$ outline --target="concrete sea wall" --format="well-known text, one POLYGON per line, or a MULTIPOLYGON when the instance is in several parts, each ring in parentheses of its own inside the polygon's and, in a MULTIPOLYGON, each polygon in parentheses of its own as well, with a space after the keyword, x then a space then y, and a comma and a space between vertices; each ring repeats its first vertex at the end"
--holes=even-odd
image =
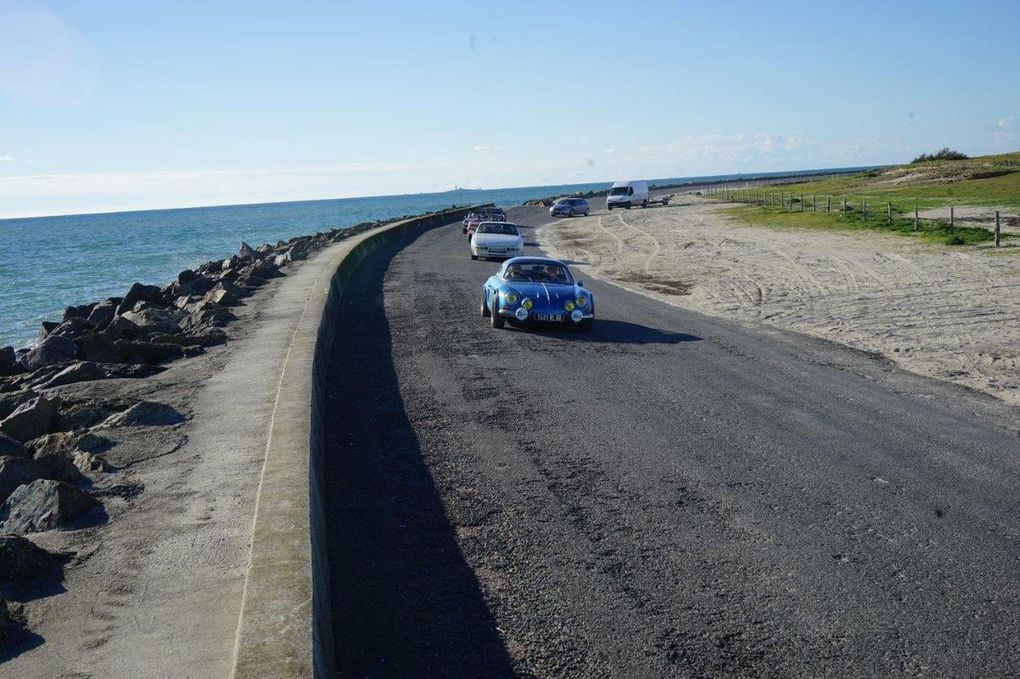
POLYGON ((331 620, 329 568, 323 511, 323 413, 328 358, 340 317, 339 306, 348 282, 360 263, 375 251, 399 239, 410 238, 429 229, 457 221, 473 208, 459 208, 393 223, 344 242, 332 254, 309 297, 288 351, 279 387, 257 501, 252 539, 251 557, 237 633, 232 675, 239 678, 272 676, 281 677, 334 676, 335 665, 331 620))

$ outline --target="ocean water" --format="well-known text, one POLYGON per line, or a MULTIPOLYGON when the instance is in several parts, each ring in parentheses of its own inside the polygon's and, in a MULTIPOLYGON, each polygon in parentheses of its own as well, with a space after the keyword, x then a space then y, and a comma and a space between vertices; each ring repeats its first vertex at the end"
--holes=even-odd
MULTIPOLYGON (((133 282, 166 285, 181 270, 235 253, 242 239, 253 246, 330 229, 462 205, 492 202, 503 207, 514 207, 528 200, 563 193, 607 189, 610 183, 595 183, 486 190, 462 190, 438 193, 213 207, 0 220, 0 345, 28 346, 36 337, 42 320, 59 320, 65 307, 123 295, 133 282)), ((678 178, 651 180, 653 184, 711 181, 780 176, 784 173, 766 173, 758 175, 678 178)))

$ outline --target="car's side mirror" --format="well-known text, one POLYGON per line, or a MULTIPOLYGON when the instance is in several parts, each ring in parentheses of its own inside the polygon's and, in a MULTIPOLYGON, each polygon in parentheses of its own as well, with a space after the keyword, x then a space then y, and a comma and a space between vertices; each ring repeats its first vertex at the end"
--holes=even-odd
POLYGON ((584 287, 583 281, 579 280, 578 279, 577 284, 580 287, 584 287))

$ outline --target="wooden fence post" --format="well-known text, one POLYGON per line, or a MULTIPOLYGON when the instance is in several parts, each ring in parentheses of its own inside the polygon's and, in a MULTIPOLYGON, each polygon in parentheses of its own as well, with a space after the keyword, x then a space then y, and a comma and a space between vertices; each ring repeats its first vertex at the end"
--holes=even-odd
POLYGON ((919 225, 918 208, 916 204, 914 206, 914 231, 918 231, 919 225))
POLYGON ((843 196, 842 198, 841 215, 844 216, 846 215, 847 204, 846 200, 846 196, 843 196))
POLYGON ((950 212, 950 226, 951 230, 955 228, 955 206, 951 205, 950 212))
POLYGON ((1001 241, 1000 218, 1000 212, 996 209, 995 214, 994 246, 997 248, 1001 247, 1001 241))
POLYGON ((891 202, 887 202, 887 225, 891 226, 892 224, 892 209, 891 202))
POLYGON ((831 196, 827 195, 826 198, 826 213, 831 213, 831 196))
POLYGON ((817 212, 817 204, 816 195, 813 195, 812 198, 813 212, 817 212))

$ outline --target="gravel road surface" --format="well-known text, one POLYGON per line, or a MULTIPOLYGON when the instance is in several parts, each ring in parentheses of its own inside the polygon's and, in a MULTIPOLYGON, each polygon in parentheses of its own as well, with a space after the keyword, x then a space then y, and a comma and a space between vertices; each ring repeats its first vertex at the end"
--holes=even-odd
MULTIPOLYGON (((989 397, 901 371, 882 359, 805 336, 702 316, 593 279, 584 281, 596 297, 599 319, 594 332, 493 330, 479 314, 481 283, 499 264, 472 260, 458 224, 377 253, 363 264, 344 303, 345 319, 331 365, 329 445, 331 490, 330 525, 337 651, 344 676, 637 676, 1006 675, 1020 672, 1020 470, 1016 412, 989 397)), ((546 210, 520 208, 510 217, 533 228, 547 222, 546 210)))

